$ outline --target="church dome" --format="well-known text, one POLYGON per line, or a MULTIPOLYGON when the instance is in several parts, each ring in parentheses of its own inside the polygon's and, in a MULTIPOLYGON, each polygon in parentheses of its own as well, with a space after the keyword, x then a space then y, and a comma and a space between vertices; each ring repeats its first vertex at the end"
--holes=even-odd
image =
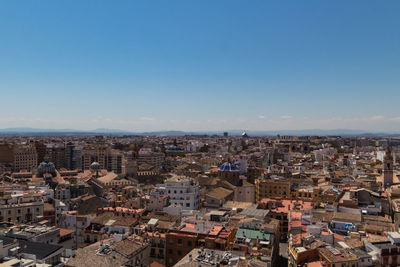
POLYGON ((99 163, 98 162, 94 162, 90 165, 90 169, 93 171, 97 171, 101 169, 101 167, 99 163))
POLYGON ((234 164, 230 162, 227 162, 220 166, 220 168, 218 170, 221 172, 238 172, 240 171, 238 167, 234 164))
POLYGON ((55 166, 52 162, 44 161, 45 162, 41 162, 38 167, 38 172, 39 176, 43 176, 45 173, 54 174, 56 170, 55 166))
POLYGON ((168 153, 183 152, 184 152, 184 150, 176 145, 171 145, 167 147, 166 152, 168 153))

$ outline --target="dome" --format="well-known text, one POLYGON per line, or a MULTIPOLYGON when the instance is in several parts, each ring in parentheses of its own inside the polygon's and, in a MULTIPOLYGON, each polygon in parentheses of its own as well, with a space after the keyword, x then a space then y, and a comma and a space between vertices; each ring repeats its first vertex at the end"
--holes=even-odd
POLYGON ((248 137, 247 133, 245 131, 242 133, 242 137, 248 137))
POLYGON ((185 151, 181 148, 175 145, 171 145, 167 147, 166 152, 182 152, 185 151))
POLYGON ((97 171, 101 169, 101 167, 99 163, 97 162, 93 162, 90 166, 90 167, 93 171, 97 171))
POLYGON ((41 162, 38 167, 38 172, 39 176, 43 176, 45 173, 54 174, 56 170, 55 166, 52 162, 44 161, 45 162, 41 162))
POLYGON ((234 164, 230 162, 227 162, 220 166, 220 169, 219 167, 218 171, 223 172, 238 172, 240 171, 238 167, 234 164))

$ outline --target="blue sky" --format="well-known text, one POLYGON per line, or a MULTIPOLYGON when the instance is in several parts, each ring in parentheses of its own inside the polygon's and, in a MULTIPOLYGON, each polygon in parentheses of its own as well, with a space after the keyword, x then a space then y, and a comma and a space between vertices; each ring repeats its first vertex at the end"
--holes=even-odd
POLYGON ((330 129, 343 128, 384 131, 400 130, 400 1, 371 1, 367 0, 341 1, 237 1, 233 0, 169 1, 0 1, 0 128, 19 127, 91 129, 100 128, 114 128, 139 131, 158 130, 219 130, 236 129, 259 130, 302 129, 330 129))

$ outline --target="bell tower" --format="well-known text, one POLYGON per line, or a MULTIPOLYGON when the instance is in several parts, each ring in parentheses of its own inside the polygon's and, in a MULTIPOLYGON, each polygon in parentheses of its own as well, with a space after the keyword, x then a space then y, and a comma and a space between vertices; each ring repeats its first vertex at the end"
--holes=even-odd
POLYGON ((383 182, 384 188, 391 186, 393 183, 393 157, 389 146, 387 146, 387 147, 384 158, 383 165, 384 163, 383 176, 383 182))

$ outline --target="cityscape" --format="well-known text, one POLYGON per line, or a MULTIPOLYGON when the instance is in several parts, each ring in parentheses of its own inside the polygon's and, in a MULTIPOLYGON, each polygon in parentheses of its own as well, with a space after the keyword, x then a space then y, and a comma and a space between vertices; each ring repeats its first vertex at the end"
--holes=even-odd
POLYGON ((400 266, 400 1, 347 0, 323 1, 157 0, 6 1, 0 1, 0 267, 361 267, 400 266))
POLYGON ((250 136, 245 132, 236 137, 226 132, 217 135, 151 136, 103 135, 79 136, 6 136, 0 138, 1 213, 3 261, 6 267, 17 263, 23 266, 167 266, 224 266, 367 266, 396 265, 400 243, 399 225, 400 221, 400 184, 397 171, 400 159, 400 138, 320 136, 250 136))

